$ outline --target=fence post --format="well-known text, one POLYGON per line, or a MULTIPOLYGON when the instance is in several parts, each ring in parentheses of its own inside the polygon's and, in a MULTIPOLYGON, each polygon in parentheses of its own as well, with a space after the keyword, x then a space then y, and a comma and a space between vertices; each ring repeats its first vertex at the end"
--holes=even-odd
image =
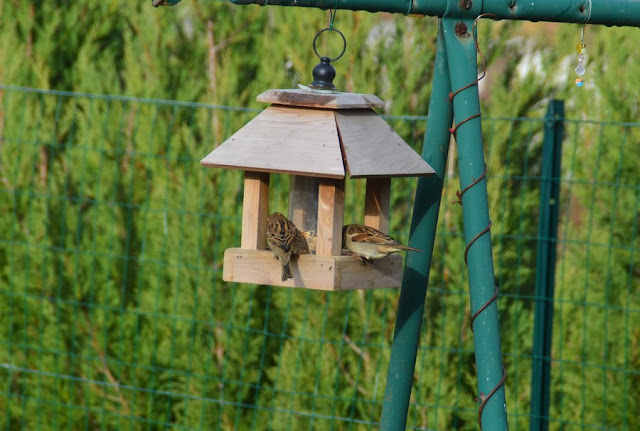
POLYGON ((450 134, 448 128, 452 125, 453 113, 448 97, 451 88, 447 57, 444 47, 442 24, 440 20, 438 28, 433 84, 422 156, 435 169, 435 175, 418 179, 415 202, 412 217, 410 245, 421 249, 423 253, 408 253, 401 288, 383 406, 380 431, 396 431, 405 429, 422 322, 425 300, 435 238, 439 210, 449 148, 450 134))
POLYGON ((554 282, 556 261, 557 227, 558 223, 562 143, 564 128, 564 101, 551 99, 544 122, 544 136, 542 165, 536 271, 533 357, 532 368, 530 426, 530 431, 547 431, 550 399, 550 368, 553 316, 554 282))

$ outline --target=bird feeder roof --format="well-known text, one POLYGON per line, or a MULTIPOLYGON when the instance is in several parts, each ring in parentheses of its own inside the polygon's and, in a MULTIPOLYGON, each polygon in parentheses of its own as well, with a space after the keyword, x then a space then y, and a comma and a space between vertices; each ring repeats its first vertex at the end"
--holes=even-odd
POLYGON ((383 102, 374 95, 347 93, 316 93, 303 90, 269 90, 258 96, 257 101, 273 103, 204 158, 200 164, 207 166, 331 178, 344 178, 346 173, 351 178, 414 176, 432 175, 435 171, 371 108, 383 106, 383 102))

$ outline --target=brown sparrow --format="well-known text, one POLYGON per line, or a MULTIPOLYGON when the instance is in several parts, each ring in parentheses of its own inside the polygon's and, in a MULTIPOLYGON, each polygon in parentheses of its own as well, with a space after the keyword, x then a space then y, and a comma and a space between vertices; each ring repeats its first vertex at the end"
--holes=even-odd
POLYGON ((381 259, 395 252, 406 250, 410 250, 418 252, 422 252, 421 250, 400 244, 394 239, 380 231, 369 226, 352 224, 343 227, 343 246, 353 254, 361 258, 365 262, 369 262, 375 259, 381 259))
POLYGON ((294 224, 280 213, 275 212, 268 217, 267 232, 267 243, 274 254, 274 258, 279 259, 282 266, 282 282, 292 277, 290 266, 290 259, 293 249, 298 237, 298 230, 294 224))

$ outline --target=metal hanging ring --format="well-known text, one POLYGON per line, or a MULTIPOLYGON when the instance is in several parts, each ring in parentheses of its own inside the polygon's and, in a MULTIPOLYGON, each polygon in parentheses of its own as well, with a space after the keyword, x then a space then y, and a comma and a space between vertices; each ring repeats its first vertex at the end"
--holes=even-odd
POLYGON ((319 31, 316 35, 313 41, 313 48, 315 55, 322 60, 323 56, 318 53, 316 45, 318 38, 323 32, 328 31, 333 31, 339 34, 342 38, 344 46, 342 51, 337 57, 329 59, 331 62, 336 61, 342 57, 346 51, 347 44, 346 39, 343 33, 337 29, 332 27, 328 27, 319 31))

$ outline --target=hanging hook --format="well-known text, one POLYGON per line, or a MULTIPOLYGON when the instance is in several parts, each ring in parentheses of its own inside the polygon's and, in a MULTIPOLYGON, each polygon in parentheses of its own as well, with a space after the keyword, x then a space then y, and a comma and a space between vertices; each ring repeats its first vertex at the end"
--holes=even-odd
POLYGON ((316 44, 319 37, 323 32, 330 31, 335 32, 340 35, 343 41, 343 48, 340 54, 336 57, 329 61, 336 61, 341 58, 346 51, 347 44, 346 39, 343 33, 336 28, 331 26, 331 23, 330 26, 319 31, 316 35, 313 41, 313 50, 317 57, 321 59, 326 56, 321 56, 318 52, 316 44))
POLYGON ((336 0, 334 6, 333 10, 330 9, 329 11, 330 15, 329 29, 333 29, 334 27, 334 23, 335 17, 337 13, 339 0, 336 0))

